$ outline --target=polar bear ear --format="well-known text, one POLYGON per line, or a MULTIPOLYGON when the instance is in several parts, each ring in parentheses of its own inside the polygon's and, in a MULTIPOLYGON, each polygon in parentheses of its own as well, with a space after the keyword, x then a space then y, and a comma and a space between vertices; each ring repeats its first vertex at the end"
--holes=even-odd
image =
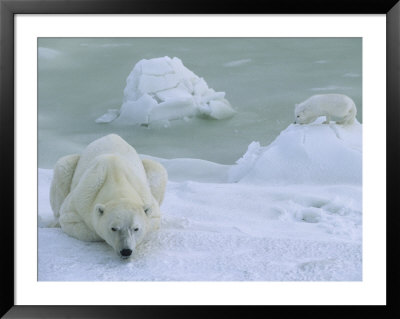
POLYGON ((98 216, 102 216, 104 213, 105 208, 104 205, 100 204, 98 204, 95 206, 95 210, 98 215, 98 216))

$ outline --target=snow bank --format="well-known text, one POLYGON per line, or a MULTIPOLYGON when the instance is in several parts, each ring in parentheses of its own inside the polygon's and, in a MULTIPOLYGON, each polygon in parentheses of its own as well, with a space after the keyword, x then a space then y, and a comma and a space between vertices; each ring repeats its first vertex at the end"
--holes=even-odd
POLYGON ((154 157, 146 155, 139 155, 143 158, 147 158, 152 159, 162 164, 166 169, 168 173, 168 179, 175 182, 187 181, 187 180, 199 182, 223 183, 227 183, 229 178, 229 171, 231 167, 230 165, 225 165, 199 159, 185 158, 166 159, 154 157))
POLYGON ((174 120, 197 116, 202 116, 217 119, 223 119, 231 117, 235 112, 229 103, 225 98, 225 92, 217 92, 209 87, 203 78, 201 78, 185 67, 179 58, 161 57, 148 60, 144 59, 137 63, 127 78, 127 82, 124 92, 124 99, 120 110, 112 109, 96 120, 97 123, 107 123, 113 121, 120 124, 138 124, 147 125, 153 122, 174 120))
MULTIPOLYGON (((177 182, 169 181, 162 209, 162 221, 160 229, 148 237, 137 249, 134 256, 128 261, 121 260, 109 245, 103 242, 90 243, 77 240, 68 236, 59 228, 42 227, 38 229, 38 280, 43 281, 233 281, 301 281, 305 280, 344 281, 362 280, 362 237, 361 186, 306 186, 302 185, 270 186, 239 183, 211 183, 187 181, 177 182)), ((53 171, 39 169, 39 216, 41 220, 50 220, 51 210, 48 204, 49 179, 53 171)))
POLYGON ((149 235, 137 249, 132 259, 121 261, 110 246, 103 242, 89 243, 71 238, 60 229, 51 227, 54 221, 49 203, 49 191, 53 170, 39 169, 38 276, 39 281, 317 281, 362 281, 362 197, 361 174, 361 125, 357 123, 346 127, 333 124, 320 124, 325 118, 320 118, 317 122, 307 125, 291 125, 280 134, 273 143, 266 147, 254 142, 250 144, 247 153, 234 165, 223 165, 198 159, 163 159, 140 155, 160 161, 167 169, 169 176, 165 197, 161 207, 162 219, 160 230, 149 235))
POLYGON ((332 123, 328 124, 321 124, 323 117, 309 125, 292 124, 286 129, 267 147, 262 147, 256 142, 251 143, 243 157, 237 161, 237 165, 233 166, 229 173, 229 180, 233 182, 285 184, 354 184, 361 185, 362 179, 362 125, 357 122, 350 126, 343 126, 332 123))

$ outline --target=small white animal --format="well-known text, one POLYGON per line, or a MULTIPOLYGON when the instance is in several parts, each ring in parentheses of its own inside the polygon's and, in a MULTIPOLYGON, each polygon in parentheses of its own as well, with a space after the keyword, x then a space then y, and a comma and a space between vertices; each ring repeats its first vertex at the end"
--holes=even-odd
POLYGON ((357 112, 355 104, 351 98, 342 94, 325 94, 321 95, 315 95, 295 106, 295 124, 307 124, 314 121, 321 116, 326 116, 326 120, 323 124, 329 124, 331 117, 337 119, 336 123, 339 124, 349 125, 354 123, 357 112))

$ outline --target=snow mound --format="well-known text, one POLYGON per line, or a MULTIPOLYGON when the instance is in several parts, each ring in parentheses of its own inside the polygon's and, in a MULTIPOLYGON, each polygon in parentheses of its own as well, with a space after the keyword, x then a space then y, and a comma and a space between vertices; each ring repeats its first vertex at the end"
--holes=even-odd
POLYGON ((292 124, 287 128, 267 147, 262 147, 256 142, 251 143, 243 157, 230 169, 229 178, 231 182, 286 184, 354 184, 361 185, 362 179, 362 125, 357 122, 350 126, 343 126, 332 123, 328 124, 321 124, 324 118, 320 118, 310 125, 292 124))
MULTIPOLYGON (((362 191, 360 186, 348 185, 293 185, 281 186, 255 185, 243 183, 219 183, 186 181, 176 182, 169 180, 162 208, 162 224, 158 231, 150 234, 138 248, 130 260, 122 261, 106 242, 84 242, 70 237, 59 228, 50 227, 53 218, 49 202, 49 191, 53 170, 39 169, 39 215, 38 244, 38 281, 306 281, 362 281, 362 191)), ((200 167, 205 164, 187 160, 186 166, 200 167)), ((176 164, 182 164, 185 160, 180 158, 176 164)), ((167 160, 171 165, 174 160, 167 160)))
POLYGON ((200 159, 188 158, 165 159, 142 154, 141 155, 141 159, 146 158, 154 160, 162 164, 168 173, 168 180, 176 182, 180 182, 189 180, 192 181, 207 183, 228 183, 230 165, 224 165, 200 159))
POLYGON ((138 124, 147 125, 153 122, 174 120, 197 116, 201 116, 220 120, 233 116, 235 112, 228 101, 225 98, 225 92, 217 92, 208 86, 204 79, 199 77, 183 65, 182 61, 178 57, 171 58, 166 56, 147 60, 143 59, 137 63, 127 78, 123 102, 120 110, 111 109, 95 121, 98 123, 106 123, 114 121, 120 124, 129 124, 133 125, 138 124))

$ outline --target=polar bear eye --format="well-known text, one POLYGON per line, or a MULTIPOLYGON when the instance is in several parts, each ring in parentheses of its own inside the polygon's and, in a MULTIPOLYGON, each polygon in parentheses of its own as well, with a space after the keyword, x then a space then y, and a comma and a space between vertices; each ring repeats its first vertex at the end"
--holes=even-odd
POLYGON ((118 230, 117 228, 113 227, 110 229, 114 232, 118 230))
POLYGON ((139 231, 139 228, 134 228, 135 233, 136 232, 139 231))
POLYGON ((145 208, 144 210, 145 214, 149 215, 148 214, 152 211, 151 210, 150 208, 145 208))

